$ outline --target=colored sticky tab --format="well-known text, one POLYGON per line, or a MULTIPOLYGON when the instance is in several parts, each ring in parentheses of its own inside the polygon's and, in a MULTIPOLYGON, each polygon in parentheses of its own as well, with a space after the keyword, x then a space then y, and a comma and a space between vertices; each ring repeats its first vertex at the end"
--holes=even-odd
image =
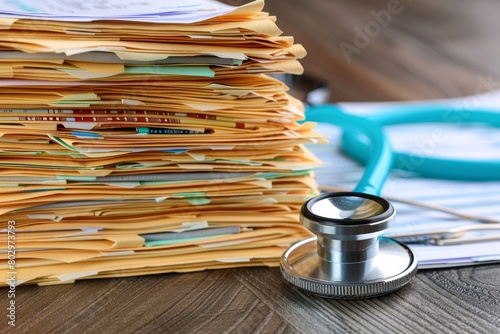
POLYGON ((99 96, 92 92, 86 92, 88 93, 68 94, 64 95, 59 101, 91 101, 100 100, 99 96))
POLYGON ((191 204, 194 205, 202 205, 207 204, 211 202, 211 200, 205 197, 205 193, 203 192, 182 192, 180 193, 174 193, 173 196, 175 197, 179 197, 183 198, 191 204))
POLYGON ((167 240, 163 240, 147 241, 143 244, 147 247, 150 247, 163 246, 181 243, 190 242, 194 242, 202 240, 212 238, 217 236, 204 236, 202 237, 187 238, 181 239, 167 240))
POLYGON ((140 235, 146 239, 145 246, 155 246, 166 245, 183 242, 202 240, 208 238, 213 237, 217 237, 225 235, 240 233, 241 230, 239 226, 226 226, 228 227, 213 228, 193 229, 181 232, 176 232, 156 233, 140 235))
POLYGON ((145 74, 168 75, 194 76, 209 77, 215 77, 215 72, 211 70, 209 66, 126 66, 124 73, 127 74, 145 74))
POLYGON ((202 197, 206 194, 203 192, 178 192, 173 194, 174 197, 188 198, 189 197, 202 197))
POLYGON ((48 136, 53 140, 59 144, 73 151, 78 151, 77 149, 60 138, 49 134, 48 136))
POLYGON ((99 134, 95 133, 88 132, 76 131, 72 131, 71 133, 76 136, 85 138, 89 137, 90 138, 102 138, 99 134))
POLYGON ((195 205, 205 205, 210 203, 211 201, 210 199, 203 197, 197 197, 193 198, 186 198, 186 199, 190 204, 195 205))
POLYGON ((96 177, 92 176, 76 176, 62 175, 58 175, 57 174, 56 179, 60 180, 79 181, 96 181, 96 177))

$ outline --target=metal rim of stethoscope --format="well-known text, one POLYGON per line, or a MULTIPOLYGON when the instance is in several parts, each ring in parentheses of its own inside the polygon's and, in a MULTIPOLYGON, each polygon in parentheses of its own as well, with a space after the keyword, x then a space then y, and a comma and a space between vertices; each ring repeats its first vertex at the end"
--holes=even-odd
POLYGON ((375 297, 389 293, 407 284, 417 272, 417 258, 407 246, 392 239, 379 237, 390 225, 395 212, 391 204, 381 197, 357 192, 340 192, 320 195, 307 201, 301 208, 301 223, 317 235, 292 245, 282 256, 280 266, 283 277, 290 283, 307 292, 321 296, 339 299, 355 299, 375 297), (343 212, 352 217, 342 218, 329 214, 333 211, 343 212), (325 213, 328 208, 330 213, 325 213))

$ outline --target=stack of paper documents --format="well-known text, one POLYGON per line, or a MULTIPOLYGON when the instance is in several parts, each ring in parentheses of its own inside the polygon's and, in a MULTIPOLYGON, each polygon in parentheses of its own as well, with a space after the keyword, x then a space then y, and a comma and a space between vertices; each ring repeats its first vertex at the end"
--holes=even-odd
POLYGON ((237 8, 206 0, 174 1, 20 1, 1 0, 0 21, 0 210, 1 250, 15 248, 15 266, 11 265, 8 251, 1 251, 0 284, 4 285, 14 271, 18 284, 57 284, 82 279, 190 271, 243 266, 278 265, 281 254, 292 243, 309 235, 298 221, 298 210, 304 201, 317 193, 313 170, 320 162, 302 145, 322 140, 311 124, 298 122, 304 118, 302 103, 287 94, 287 87, 268 73, 302 73, 298 60, 306 53, 291 37, 282 36, 273 17, 264 12, 261 0, 237 8))

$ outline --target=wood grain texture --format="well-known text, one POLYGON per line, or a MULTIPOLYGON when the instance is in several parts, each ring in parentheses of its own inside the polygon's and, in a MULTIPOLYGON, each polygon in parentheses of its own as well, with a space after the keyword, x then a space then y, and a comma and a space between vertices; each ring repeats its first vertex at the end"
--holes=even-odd
POLYGON ((382 0, 360 1, 314 0, 310 1, 296 0, 268 0, 265 7, 268 12, 277 16, 279 27, 288 35, 294 36, 296 42, 303 44, 309 54, 302 62, 306 70, 305 74, 325 81, 332 88, 332 101, 353 101, 402 100, 452 97, 474 94, 481 85, 479 78, 492 76, 496 89, 500 89, 500 45, 499 40, 500 22, 494 13, 500 13, 500 2, 493 0, 470 1, 464 0, 445 0, 441 1, 423 0, 382 0), (377 21, 373 13, 387 12, 390 3, 399 3, 398 14, 392 14, 386 26, 376 30, 377 21), (344 56, 339 45, 343 42, 359 48, 361 52, 352 54, 350 63, 344 56), (364 32, 373 31, 367 39, 368 43, 355 43, 358 29, 364 32))
MULTIPOLYGON (((16 290, 16 333, 486 333, 500 333, 500 264, 482 266, 420 271, 410 284, 393 294, 370 300, 341 301, 325 299, 305 294, 289 286, 282 278, 277 268, 253 268, 83 281, 74 284, 48 287, 22 286, 16 290)), ((267 0, 266 10, 278 17, 278 25, 286 34, 295 36, 296 41, 304 45, 309 53, 303 62, 308 76, 325 81, 332 90, 332 101, 351 101, 396 100, 450 97, 476 93, 480 77, 491 77, 493 82, 500 82, 500 19, 500 2, 492 0, 471 1, 461 0, 401 0, 403 10, 376 36, 348 64, 339 47, 340 42, 352 43, 355 36, 354 26, 364 27, 374 18, 369 12, 387 9, 388 1, 290 0, 267 0)), ((0 301, 0 333, 6 332, 7 289, 2 287, 0 301)))
MULTIPOLYGON (((45 287, 27 286, 19 287, 15 297, 18 304, 16 332, 25 333, 196 333, 431 333, 498 333, 500 326, 500 266, 490 265, 455 269, 423 271, 408 285, 392 294, 369 300, 340 301, 322 298, 306 294, 290 286, 282 278, 277 268, 253 268, 212 271, 184 274, 172 274, 120 279, 108 279, 78 282, 72 285, 45 287)), ((5 310, 6 306, 4 297, 0 309, 5 310)))

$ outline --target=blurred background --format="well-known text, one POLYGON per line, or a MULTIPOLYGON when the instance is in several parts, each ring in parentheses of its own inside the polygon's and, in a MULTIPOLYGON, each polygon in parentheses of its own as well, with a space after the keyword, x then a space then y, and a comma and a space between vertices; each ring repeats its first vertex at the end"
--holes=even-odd
POLYGON ((302 63, 305 68, 305 78, 323 82, 330 88, 330 101, 375 101, 429 99, 470 95, 500 89, 500 0, 438 0, 362 0, 352 1, 330 0, 266 0, 265 11, 277 17, 277 23, 285 35, 294 36, 296 43, 302 44, 309 53, 302 63))

